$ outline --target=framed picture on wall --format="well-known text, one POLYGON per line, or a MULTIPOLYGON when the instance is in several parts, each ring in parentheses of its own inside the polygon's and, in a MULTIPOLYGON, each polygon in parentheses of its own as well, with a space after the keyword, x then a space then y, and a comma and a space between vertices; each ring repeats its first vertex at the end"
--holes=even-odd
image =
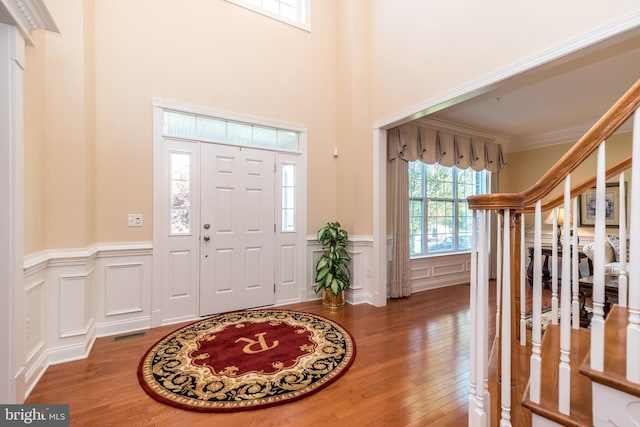
MULTIPOLYGON (((618 183, 607 183, 605 191, 605 225, 608 227, 619 227, 619 221, 620 195, 618 183)), ((586 191, 579 196, 579 222, 580 226, 595 226, 596 210, 596 188, 594 187, 586 191)), ((625 203, 626 201, 626 190, 625 192, 625 203)))

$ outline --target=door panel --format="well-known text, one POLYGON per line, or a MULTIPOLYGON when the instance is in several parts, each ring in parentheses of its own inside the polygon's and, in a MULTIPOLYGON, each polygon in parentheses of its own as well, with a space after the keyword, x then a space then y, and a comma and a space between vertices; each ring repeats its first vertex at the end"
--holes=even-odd
MULTIPOLYGON (((159 194, 153 195, 164 202, 163 209, 154 220, 154 241, 158 239, 158 251, 161 262, 157 262, 158 278, 162 291, 162 317, 161 322, 172 323, 193 319, 197 306, 199 282, 198 274, 199 264, 199 248, 198 239, 200 222, 198 201, 199 187, 199 156, 197 144, 180 141, 163 140, 164 151, 162 153, 163 186, 159 194)), ((158 306, 153 310, 159 310, 158 306)))
POLYGON ((275 271, 274 260, 275 232, 274 191, 275 180, 274 175, 275 153, 268 151, 211 144, 201 144, 201 208, 200 305, 200 315, 275 304, 274 289, 275 271))

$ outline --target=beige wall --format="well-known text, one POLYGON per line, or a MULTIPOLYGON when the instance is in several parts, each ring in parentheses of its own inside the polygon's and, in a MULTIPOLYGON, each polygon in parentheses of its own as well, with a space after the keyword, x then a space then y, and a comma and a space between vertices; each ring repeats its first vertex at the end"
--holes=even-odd
POLYGON ((91 40, 91 10, 85 11, 83 7, 85 0, 49 0, 47 4, 64 36, 36 31, 37 47, 28 47, 25 81, 25 251, 30 253, 49 248, 70 248, 85 247, 95 241, 94 232, 93 145, 94 133, 92 126, 93 106, 93 90, 91 57, 94 47, 86 44, 84 40, 91 40))
POLYGON ((174 0, 96 2, 96 39, 97 159, 96 178, 98 241, 150 240, 152 211, 152 142, 151 97, 157 97, 222 110, 308 126, 309 229, 316 229, 324 222, 335 217, 336 162, 332 156, 332 147, 336 145, 337 63, 336 1, 313 2, 311 33, 281 23, 224 1, 199 0, 190 2, 189 7, 177 7, 174 0), (130 212, 145 213, 145 226, 141 229, 126 228, 126 215, 130 212))
MULTIPOLYGON (((510 153, 507 154, 507 164, 500 175, 499 183, 501 192, 519 192, 525 190, 539 180, 544 173, 550 169, 573 144, 573 142, 510 153)), ((607 140, 605 149, 606 165, 610 167, 631 156, 632 148, 632 133, 615 134, 607 140)), ((596 152, 571 174, 571 183, 574 187, 595 176, 596 166, 596 152)), ((630 187, 631 169, 625 172, 628 185, 627 194, 630 194, 630 187)), ((549 197, 557 196, 563 192, 562 185, 552 192, 549 197)), ((592 234, 593 228, 585 228, 579 233, 592 234)), ((533 216, 527 216, 527 222, 531 224, 533 216)), ((611 182, 618 182, 619 178, 615 177, 611 182)), ((543 226, 548 230, 548 226, 543 226)))
POLYGON ((370 235, 373 228, 371 179, 373 158, 372 142, 373 136, 371 104, 370 59, 370 2, 361 0, 351 1, 341 0, 339 4, 338 13, 339 30, 338 69, 338 87, 339 99, 337 112, 338 134, 340 145, 340 154, 337 160, 337 215, 350 233, 358 235, 370 235))
MULTIPOLYGON (((336 1, 313 2, 311 34, 224 1, 196 0, 183 7, 173 0, 134 1, 48 0, 47 4, 62 33, 45 35, 43 43, 28 51, 31 58, 45 57, 44 64, 27 77, 26 85, 45 106, 33 102, 26 109, 26 126, 34 129, 27 143, 31 157, 26 163, 26 176, 41 176, 27 183, 30 205, 46 212, 40 233, 27 236, 29 253, 50 248, 84 247, 96 242, 150 241, 152 236, 152 98, 156 97, 221 110, 308 126, 309 230, 315 230, 326 221, 336 218, 337 163, 332 154, 332 147, 341 145, 337 135, 337 38, 336 1), (145 227, 127 228, 127 213, 144 213, 145 227), (38 130, 43 114, 45 130, 38 130)), ((36 228, 38 218, 27 216, 28 226, 36 228)))
MULTIPOLYGON (((500 192, 520 192, 537 182, 546 171, 563 156, 574 143, 571 142, 557 145, 510 153, 506 153, 507 164, 501 173, 500 180, 500 192)), ((631 156, 632 142, 632 135, 630 132, 613 135, 606 143, 606 160, 607 168, 631 156)), ((594 176, 596 168, 596 154, 593 154, 571 174, 572 185, 578 184, 594 176)), ((560 194, 563 189, 558 189, 552 194, 560 194)))
POLYGON ((24 182, 25 192, 24 196, 25 230, 24 249, 27 254, 36 252, 44 247, 45 219, 47 212, 44 201, 45 189, 44 173, 45 155, 45 105, 43 101, 43 95, 45 91, 45 83, 46 63, 45 58, 46 38, 44 31, 36 31, 31 35, 39 49, 26 48, 26 66, 24 74, 25 83, 24 92, 25 124, 24 137, 24 167, 25 171, 24 182))
POLYGON ((313 234, 326 220, 340 219, 353 235, 372 234, 373 211, 372 123, 577 36, 631 12, 637 6, 630 0, 615 0, 586 8, 575 0, 560 3, 548 0, 529 5, 500 0, 489 3, 441 2, 414 0, 325 0, 312 2, 312 32, 302 31, 221 0, 191 0, 188 5, 172 0, 45 0, 62 33, 38 35, 38 46, 28 48, 26 87, 25 229, 27 254, 45 249, 85 247, 93 243, 144 241, 152 240, 152 97, 308 126, 308 231, 313 234), (145 227, 127 228, 127 213, 144 213, 145 227), (334 146, 341 152, 337 160, 331 155, 334 146))
POLYGON ((461 0, 440 1, 434 0, 372 0, 372 56, 373 112, 375 119, 385 118, 500 69, 507 67, 532 55, 565 42, 638 10, 638 2, 631 0, 613 0, 609 2, 591 2, 587 5, 581 0, 522 2, 503 0, 476 2, 461 0))

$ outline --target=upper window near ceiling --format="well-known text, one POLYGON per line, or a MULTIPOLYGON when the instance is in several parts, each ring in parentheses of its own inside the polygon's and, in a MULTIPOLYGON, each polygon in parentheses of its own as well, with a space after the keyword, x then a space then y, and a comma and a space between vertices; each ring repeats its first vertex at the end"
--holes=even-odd
POLYGON ((310 4, 311 0, 226 0, 230 2, 294 26, 310 31, 310 4))

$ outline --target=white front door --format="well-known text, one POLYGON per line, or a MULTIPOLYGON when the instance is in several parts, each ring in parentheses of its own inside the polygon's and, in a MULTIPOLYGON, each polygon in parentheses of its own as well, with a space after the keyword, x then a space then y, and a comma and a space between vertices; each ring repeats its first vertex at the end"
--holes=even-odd
POLYGON ((275 171, 275 154, 271 151, 213 144, 201 144, 200 173, 201 208, 200 217, 200 263, 199 312, 201 316, 210 314, 275 304, 275 274, 274 270, 275 226, 274 199, 275 171))
POLYGON ((306 199, 306 128, 263 121, 254 123, 254 118, 197 109, 197 114, 181 105, 154 100, 154 162, 153 262, 152 325, 157 326, 188 321, 209 314, 268 305, 297 303, 316 296, 308 284, 311 277, 307 270, 306 199), (257 148, 200 140, 197 125, 218 123, 222 118, 229 121, 269 127, 286 140, 296 134, 298 142, 288 148, 278 149, 272 145, 257 148))

